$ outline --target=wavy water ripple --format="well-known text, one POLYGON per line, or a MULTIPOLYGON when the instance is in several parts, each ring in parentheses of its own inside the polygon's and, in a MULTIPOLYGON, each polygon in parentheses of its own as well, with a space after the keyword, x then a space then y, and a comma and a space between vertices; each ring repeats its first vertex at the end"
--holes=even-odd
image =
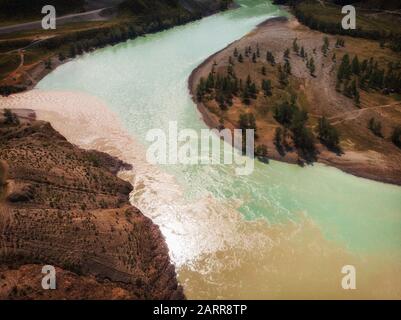
POLYGON ((354 177, 321 165, 304 168, 272 161, 269 165, 257 163, 253 174, 246 177, 235 176, 233 166, 151 166, 145 160, 146 143, 144 139, 147 130, 154 128, 168 129, 168 121, 178 121, 180 128, 205 129, 188 94, 187 79, 192 70, 207 57, 245 34, 268 17, 281 13, 267 1, 244 0, 240 9, 210 17, 187 25, 91 53, 62 66, 39 83, 38 90, 2 101, 0 105, 35 108, 42 118, 51 120, 59 130, 76 144, 109 152, 134 165, 134 171, 120 173, 136 187, 130 200, 158 224, 166 238, 182 284, 189 298, 328 298, 401 297, 401 280, 398 276, 401 270, 401 188, 354 177), (353 264, 362 270, 360 279, 361 289, 352 296, 339 288, 340 270, 344 264, 353 264))

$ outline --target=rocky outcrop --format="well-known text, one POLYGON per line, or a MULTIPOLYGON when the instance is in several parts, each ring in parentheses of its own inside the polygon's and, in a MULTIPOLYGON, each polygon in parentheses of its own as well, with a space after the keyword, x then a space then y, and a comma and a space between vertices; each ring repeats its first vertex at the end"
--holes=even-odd
POLYGON ((170 261, 166 244, 159 228, 129 203, 128 196, 132 189, 132 185, 114 176, 118 170, 129 166, 106 154, 93 151, 85 151, 71 144, 46 122, 31 120, 23 120, 18 124, 0 124, 0 159, 7 163, 9 170, 5 193, 0 208, 0 299, 48 298, 85 299, 184 299, 183 291, 177 281, 174 267, 170 261), (60 273, 60 292, 45 292, 41 288, 41 269, 42 265, 54 265, 60 273), (9 283, 19 283, 14 286, 9 283))

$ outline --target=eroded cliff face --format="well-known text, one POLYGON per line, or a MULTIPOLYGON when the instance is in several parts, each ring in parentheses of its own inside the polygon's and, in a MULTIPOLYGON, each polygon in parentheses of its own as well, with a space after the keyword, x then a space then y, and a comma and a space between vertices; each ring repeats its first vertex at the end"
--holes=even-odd
POLYGON ((7 163, 8 171, 0 205, 0 299, 184 299, 183 289, 178 285, 174 267, 170 261, 166 244, 158 227, 138 210, 130 205, 127 198, 133 186, 116 177, 116 173, 127 165, 109 155, 93 151, 85 151, 71 144, 46 122, 29 119, 6 121, 0 117, 0 159, 7 163), (41 268, 44 264, 56 266, 58 289, 45 291, 41 286, 41 268))

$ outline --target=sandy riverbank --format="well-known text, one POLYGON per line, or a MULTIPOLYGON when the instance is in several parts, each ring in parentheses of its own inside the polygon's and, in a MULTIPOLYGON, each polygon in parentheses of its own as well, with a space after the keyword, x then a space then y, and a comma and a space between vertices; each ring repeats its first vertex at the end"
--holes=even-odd
MULTIPOLYGON (((158 168, 141 161, 144 147, 126 134, 106 105, 97 99, 78 92, 47 92, 40 90, 33 91, 10 97, 8 107, 13 108, 35 106, 39 117, 47 117, 57 129, 70 140, 86 148, 96 148, 114 155, 133 165, 136 174, 125 178, 135 186, 130 201, 159 225, 167 241, 169 248, 188 298, 253 298, 257 299, 302 298, 346 298, 399 297, 399 282, 393 280, 399 269, 398 262, 390 258, 386 259, 382 255, 369 259, 349 252, 343 244, 330 241, 323 235, 319 226, 301 212, 293 212, 301 220, 296 223, 270 224, 264 218, 248 222, 238 210, 241 202, 233 199, 223 200, 216 198, 210 192, 185 200, 188 189, 179 188, 173 178, 158 168), (340 267, 346 264, 353 264, 364 270, 357 282, 366 284, 354 293, 343 291, 339 285, 340 267)), ((275 191, 265 188, 265 195, 275 191)), ((130 173, 122 172, 124 176, 130 173)))
MULTIPOLYGON (((318 69, 315 77, 311 77, 305 67, 304 61, 291 56, 291 62, 293 74, 302 83, 301 90, 308 101, 310 107, 308 111, 314 118, 323 115, 335 119, 344 118, 339 128, 343 138, 342 148, 345 153, 338 155, 329 151, 321 144, 317 144, 319 154, 316 161, 335 167, 353 175, 391 184, 401 185, 401 151, 389 142, 372 137, 363 121, 367 123, 370 116, 376 116, 375 112, 379 112, 383 123, 388 127, 387 132, 392 127, 401 123, 401 104, 394 103, 394 106, 377 111, 381 106, 373 106, 372 110, 367 107, 358 112, 352 101, 335 91, 335 80, 333 80, 333 64, 329 62, 331 57, 323 57, 318 49, 315 59, 318 69), (358 118, 348 120, 347 115, 359 112, 358 118), (367 146, 363 140, 367 137, 371 140, 367 146)), ((199 103, 195 98, 196 87, 202 77, 206 79, 214 64, 217 64, 216 70, 222 69, 228 65, 227 61, 236 47, 240 50, 246 47, 259 45, 262 52, 269 50, 274 53, 278 62, 282 62, 282 53, 287 48, 291 48, 293 39, 297 38, 299 43, 308 47, 320 48, 324 34, 319 32, 313 31, 303 26, 294 18, 288 19, 281 17, 267 20, 246 36, 213 55, 206 60, 194 70, 189 79, 189 89, 203 120, 209 127, 216 128, 220 125, 220 116, 210 111, 204 103, 199 103)), ((263 141, 268 147, 270 159, 291 163, 298 163, 298 157, 297 152, 288 152, 284 155, 278 153, 273 142, 274 130, 277 125, 274 120, 265 125, 273 129, 262 128, 263 141)), ((254 66, 244 64, 245 71, 253 77, 258 77, 254 66)), ((371 41, 347 38, 348 43, 359 45, 358 41, 366 45, 372 45, 371 41)), ((225 123, 226 128, 237 128, 237 122, 229 118, 225 123)), ((362 96, 362 103, 367 102, 369 97, 362 96)), ((241 107, 241 102, 234 102, 234 106, 241 107)), ((266 56, 263 52, 261 60, 266 56)), ((336 38, 330 37, 332 42, 336 38)))
MULTIPOLYGON (((182 289, 178 286, 175 270, 170 260, 166 243, 158 227, 128 202, 132 188, 131 184, 114 176, 122 169, 132 170, 131 166, 105 153, 89 150, 84 150, 69 142, 47 122, 35 120, 37 112, 29 109, 14 109, 20 121, 5 122, 1 116, 1 139, 0 158, 7 164, 3 166, 7 181, 4 197, 0 204, 0 228, 7 231, 7 236, 1 233, 0 299, 184 299, 182 289), (55 266, 59 267, 60 275, 57 279, 57 294, 43 293, 36 276, 32 269, 39 268, 50 261, 55 266), (81 287, 74 293, 72 287, 81 287), (153 283, 150 288, 143 283, 153 283), (20 244, 14 247, 15 240, 20 244), (39 266, 30 266, 33 262, 39 266), (63 275, 71 278, 66 280, 63 275)), ((76 140, 79 135, 73 135, 73 126, 89 146, 97 129, 113 130, 113 125, 101 125, 101 117, 93 116, 95 123, 85 135, 86 121, 82 114, 73 109, 79 116, 65 112, 60 116, 57 108, 49 113, 45 106, 39 113, 40 118, 48 118, 65 132, 59 121, 70 123, 68 135, 76 140)), ((43 95, 38 103, 45 105, 47 101, 43 95)), ((105 122, 113 121, 110 116, 105 122)), ((98 133, 97 138, 103 137, 98 133)))
MULTIPOLYGON (((134 171, 122 171, 119 176, 135 186, 130 201, 158 225, 166 238, 172 259, 176 266, 180 282, 185 288, 187 298, 271 298, 332 298, 349 297, 338 285, 338 267, 351 262, 368 271, 359 280, 370 284, 352 298, 385 297, 393 298, 399 296, 397 282, 389 286, 381 285, 389 278, 393 277, 394 261, 381 258, 375 265, 370 258, 366 262, 348 252, 345 248, 325 239, 319 227, 309 218, 300 214, 301 222, 278 225, 270 225, 264 220, 248 221, 237 211, 238 203, 231 202, 220 202, 209 195, 187 204, 184 200, 184 190, 180 189, 174 178, 146 162, 144 156, 143 146, 125 132, 117 118, 102 101, 89 95, 76 92, 32 90, 28 92, 10 96, 0 101, 0 107, 11 108, 15 110, 23 108, 34 109, 38 119, 50 121, 55 129, 61 133, 70 141, 84 148, 106 152, 132 165, 134 171), (300 296, 299 288, 310 288, 300 296), (242 279, 243 285, 238 286, 238 277, 242 279), (316 270, 316 261, 319 261, 319 270, 316 270), (297 270, 292 269, 294 264, 298 266, 297 270), (264 266, 255 270, 255 265, 264 266)), ((23 116, 29 117, 33 114, 26 110, 21 111, 23 116)))

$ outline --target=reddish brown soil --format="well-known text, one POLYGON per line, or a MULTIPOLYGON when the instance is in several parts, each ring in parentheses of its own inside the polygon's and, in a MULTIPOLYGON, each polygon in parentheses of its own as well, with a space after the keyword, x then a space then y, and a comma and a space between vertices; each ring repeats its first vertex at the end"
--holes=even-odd
POLYGON ((245 48, 251 46, 254 51, 258 44, 262 56, 254 64, 250 58, 245 58, 243 63, 235 62, 234 68, 236 75, 244 81, 249 74, 259 87, 262 79, 270 79, 273 84, 273 97, 264 97, 262 91, 249 107, 244 106, 240 98, 234 98, 233 106, 223 113, 214 100, 203 103, 196 102, 203 119, 209 127, 218 127, 222 118, 224 119, 224 126, 228 128, 238 127, 238 118, 241 113, 252 112, 256 117, 258 136, 257 144, 265 144, 268 148, 268 158, 297 164, 299 157, 296 148, 288 149, 285 155, 279 154, 273 142, 274 132, 280 124, 276 122, 272 114, 272 107, 279 101, 293 93, 297 95, 297 104, 309 113, 308 126, 314 131, 318 118, 324 115, 339 130, 341 137, 341 146, 343 154, 338 155, 328 150, 317 141, 318 161, 355 175, 379 181, 401 185, 401 150, 392 143, 390 137, 394 127, 401 124, 401 103, 392 96, 386 96, 377 92, 361 92, 361 110, 357 107, 353 101, 335 90, 336 69, 342 56, 347 53, 352 57, 357 54, 360 60, 373 57, 384 66, 391 61, 401 61, 401 55, 387 49, 381 49, 377 42, 357 38, 343 37, 346 42, 345 48, 334 48, 337 37, 311 30, 294 19, 275 18, 267 21, 250 33, 209 58, 194 70, 189 80, 189 88, 193 96, 201 77, 206 78, 212 69, 214 62, 216 72, 225 74, 229 58, 236 48, 244 55, 245 48), (290 58, 292 70, 289 87, 281 89, 279 85, 277 67, 272 67, 265 59, 267 49, 273 53, 278 63, 283 63, 283 53, 288 47, 291 51, 290 58), (295 37, 315 61, 316 69, 315 76, 311 76, 303 59, 292 51, 292 44, 295 37), (383 128, 384 138, 378 138, 368 128, 368 121, 373 117, 381 121, 383 128), (330 49, 326 58, 321 51, 325 35, 330 39, 330 49), (265 65, 268 75, 263 76, 260 70, 265 65), (337 57, 337 63, 332 60, 333 52, 337 57))
POLYGON ((167 245, 158 227, 138 210, 130 205, 128 197, 132 189, 131 185, 116 177, 116 172, 129 166, 106 154, 94 151, 85 151, 71 144, 46 122, 34 120, 33 112, 24 112, 28 115, 17 125, 6 125, 0 118, 0 157, 3 161, 0 168, 3 173, 9 169, 5 186, 1 189, 0 217, 0 298, 9 299, 184 299, 183 291, 177 281, 174 267, 170 261, 167 245), (44 264, 58 267, 58 289, 53 292, 44 292, 41 288, 41 268, 44 264))

